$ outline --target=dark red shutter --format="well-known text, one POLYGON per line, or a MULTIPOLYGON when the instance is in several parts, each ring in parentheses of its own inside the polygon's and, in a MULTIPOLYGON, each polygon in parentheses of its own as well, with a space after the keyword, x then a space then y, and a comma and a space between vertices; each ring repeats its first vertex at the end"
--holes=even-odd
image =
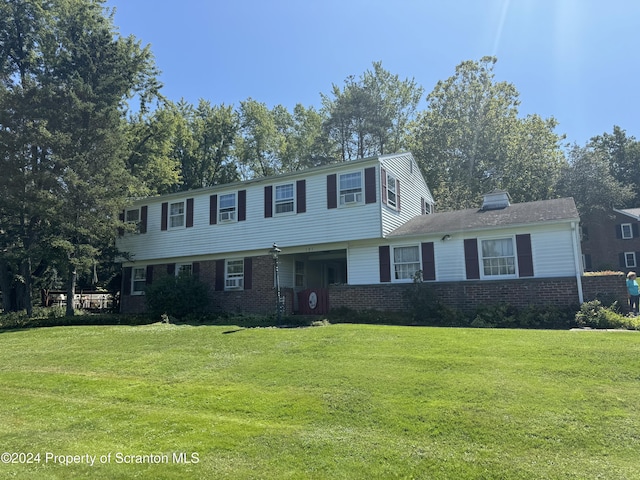
POLYGON ((265 186, 264 191, 264 218, 271 218, 273 215, 273 186, 265 186))
POLYGON ((421 244, 422 256, 422 260, 423 280, 436 280, 435 264, 434 247, 434 242, 427 242, 421 244))
POLYGON ((337 178, 336 174, 332 174, 327 176, 327 208, 330 209, 337 208, 337 178))
POLYGON ((387 204, 388 199, 387 198, 387 176, 385 168, 381 168, 381 194, 382 202, 383 204, 387 204))
POLYGON ((142 206, 140 212, 140 225, 139 232, 143 234, 147 232, 148 207, 146 206, 142 206))
POLYGON ((520 235, 516 235, 516 243, 518 264, 519 277, 530 277, 534 276, 533 260, 530 234, 522 234, 520 235))
POLYGON ((479 264, 477 243, 477 239, 473 239, 465 239, 464 242, 465 262, 466 272, 466 279, 480 279, 480 269, 479 264))
POLYGON ((421 214, 424 215, 426 214, 426 206, 424 197, 421 197, 421 214))
POLYGON ((252 257, 244 257, 244 290, 252 290, 252 257))
POLYGON ((168 213, 168 202, 163 202, 161 206, 161 230, 165 231, 166 229, 167 231, 168 213))
POLYGON ((122 286, 122 294, 125 295, 130 295, 131 293, 131 283, 132 271, 132 267, 124 267, 123 269, 122 286))
POLYGON ((175 270, 176 264, 174 263, 171 263, 167 264, 167 274, 170 275, 175 275, 175 270))
POLYGON ((390 246, 379 246, 379 257, 380 279, 381 283, 391 281, 391 271, 390 250, 390 246))
POLYGON ((306 213, 306 180, 298 180, 296 183, 296 213, 306 213))
POLYGON ((195 278, 199 278, 200 264, 199 262, 193 262, 192 265, 192 274, 195 278))
POLYGON ((153 265, 148 265, 146 268, 146 275, 145 284, 147 285, 151 285, 153 281, 153 271, 154 269, 153 265))
POLYGON ((376 203, 376 171, 375 167, 365 168, 365 203, 367 204, 376 203))
POLYGON ((246 190, 242 190, 238 191, 238 221, 245 221, 246 219, 246 190))
POLYGON ((396 210, 399 211, 400 211, 401 207, 401 203, 400 186, 400 180, 396 179, 396 210))
POLYGON ((218 224, 217 223, 217 195, 211 195, 210 198, 210 225, 218 224))
POLYGON ((189 227, 193 227, 194 223, 194 198, 190 198, 186 200, 186 227, 189 228, 189 227))
POLYGON ((216 291, 223 291, 225 284, 225 260, 217 260, 215 270, 215 287, 214 287, 216 291))

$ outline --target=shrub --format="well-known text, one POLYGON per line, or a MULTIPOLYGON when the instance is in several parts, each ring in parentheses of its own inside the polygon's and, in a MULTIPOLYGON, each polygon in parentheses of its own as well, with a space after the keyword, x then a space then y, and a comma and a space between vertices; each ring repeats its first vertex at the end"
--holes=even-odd
POLYGON ((204 313, 208 309, 210 300, 208 286, 199 280, 195 276, 187 275, 181 275, 177 276, 165 276, 156 281, 145 290, 145 299, 148 313, 157 317, 164 314, 179 319, 204 313))
POLYGON ((429 284, 422 283, 417 276, 412 286, 403 291, 409 306, 413 324, 420 325, 443 326, 462 326, 468 323, 466 316, 457 310, 444 304, 439 300, 429 284))
POLYGON ((625 329, 640 330, 640 317, 630 317, 619 313, 617 304, 615 303, 610 307, 606 307, 597 299, 592 301, 583 303, 575 316, 575 320, 578 326, 582 327, 597 328, 625 329))

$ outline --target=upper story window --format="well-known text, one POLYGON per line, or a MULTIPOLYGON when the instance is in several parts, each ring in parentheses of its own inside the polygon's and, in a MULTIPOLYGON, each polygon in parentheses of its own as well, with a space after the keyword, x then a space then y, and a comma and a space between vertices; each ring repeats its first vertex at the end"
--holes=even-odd
POLYGON ((633 237, 633 229, 631 224, 629 223, 624 223, 626 224, 621 224, 621 228, 622 236, 623 239, 632 239, 633 237))
POLYGON ((145 289, 146 283, 146 267, 132 267, 132 282, 131 291, 132 295, 139 295, 143 294, 145 289))
POLYGON ((355 172, 353 173, 341 174, 339 177, 339 191, 340 205, 344 205, 358 203, 362 202, 363 197, 362 172, 355 172))
POLYGON ((181 201, 169 204, 169 228, 179 228, 185 226, 185 201, 181 201))
POLYGON ((134 224, 138 224, 140 220, 140 211, 137 207, 136 209, 130 209, 126 210, 125 217, 125 222, 128 223, 134 224))
POLYGON ((233 260, 226 260, 225 273, 225 290, 232 290, 243 289, 244 285, 244 259, 237 259, 233 260))
POLYGON ((416 274, 421 268, 419 246, 406 246, 402 247, 393 247, 393 262, 394 280, 410 280, 414 279, 416 274))
POLYGON ((516 263, 514 243, 513 238, 504 238, 500 239, 481 240, 481 250, 483 275, 495 277, 500 276, 515 276, 516 272, 515 265, 516 263))
POLYGON ((275 186, 275 214, 294 212, 294 186, 292 182, 291 184, 279 185, 275 186))
POLYGON ((236 193, 220 195, 219 200, 219 222, 236 221, 236 193))
POLYGON ((397 180, 395 176, 387 171, 386 177, 387 175, 386 188, 386 193, 387 205, 394 208, 397 208, 397 180))

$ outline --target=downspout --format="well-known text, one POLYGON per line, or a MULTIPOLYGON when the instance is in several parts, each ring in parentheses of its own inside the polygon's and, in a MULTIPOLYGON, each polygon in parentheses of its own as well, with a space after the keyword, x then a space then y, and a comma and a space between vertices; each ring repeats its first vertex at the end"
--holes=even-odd
POLYGON ((574 261, 576 276, 578 295, 580 305, 584 302, 584 298, 582 284, 582 276, 581 257, 579 245, 578 240, 579 230, 576 222, 572 222, 571 226, 573 242, 574 257, 574 261))

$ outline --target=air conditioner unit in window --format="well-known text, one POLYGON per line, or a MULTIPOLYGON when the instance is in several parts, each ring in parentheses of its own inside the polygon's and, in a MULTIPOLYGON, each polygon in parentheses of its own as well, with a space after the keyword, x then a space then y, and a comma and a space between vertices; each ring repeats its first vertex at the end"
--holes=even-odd
POLYGON ((243 287, 243 279, 241 278, 230 278, 226 280, 225 284, 227 289, 239 289, 243 287))
POLYGON ((342 204, 346 204, 357 203, 361 201, 361 193, 349 193, 341 195, 341 202, 342 204))
POLYGON ((220 215, 220 220, 221 222, 226 221, 230 221, 235 220, 235 212, 221 212, 220 215))

